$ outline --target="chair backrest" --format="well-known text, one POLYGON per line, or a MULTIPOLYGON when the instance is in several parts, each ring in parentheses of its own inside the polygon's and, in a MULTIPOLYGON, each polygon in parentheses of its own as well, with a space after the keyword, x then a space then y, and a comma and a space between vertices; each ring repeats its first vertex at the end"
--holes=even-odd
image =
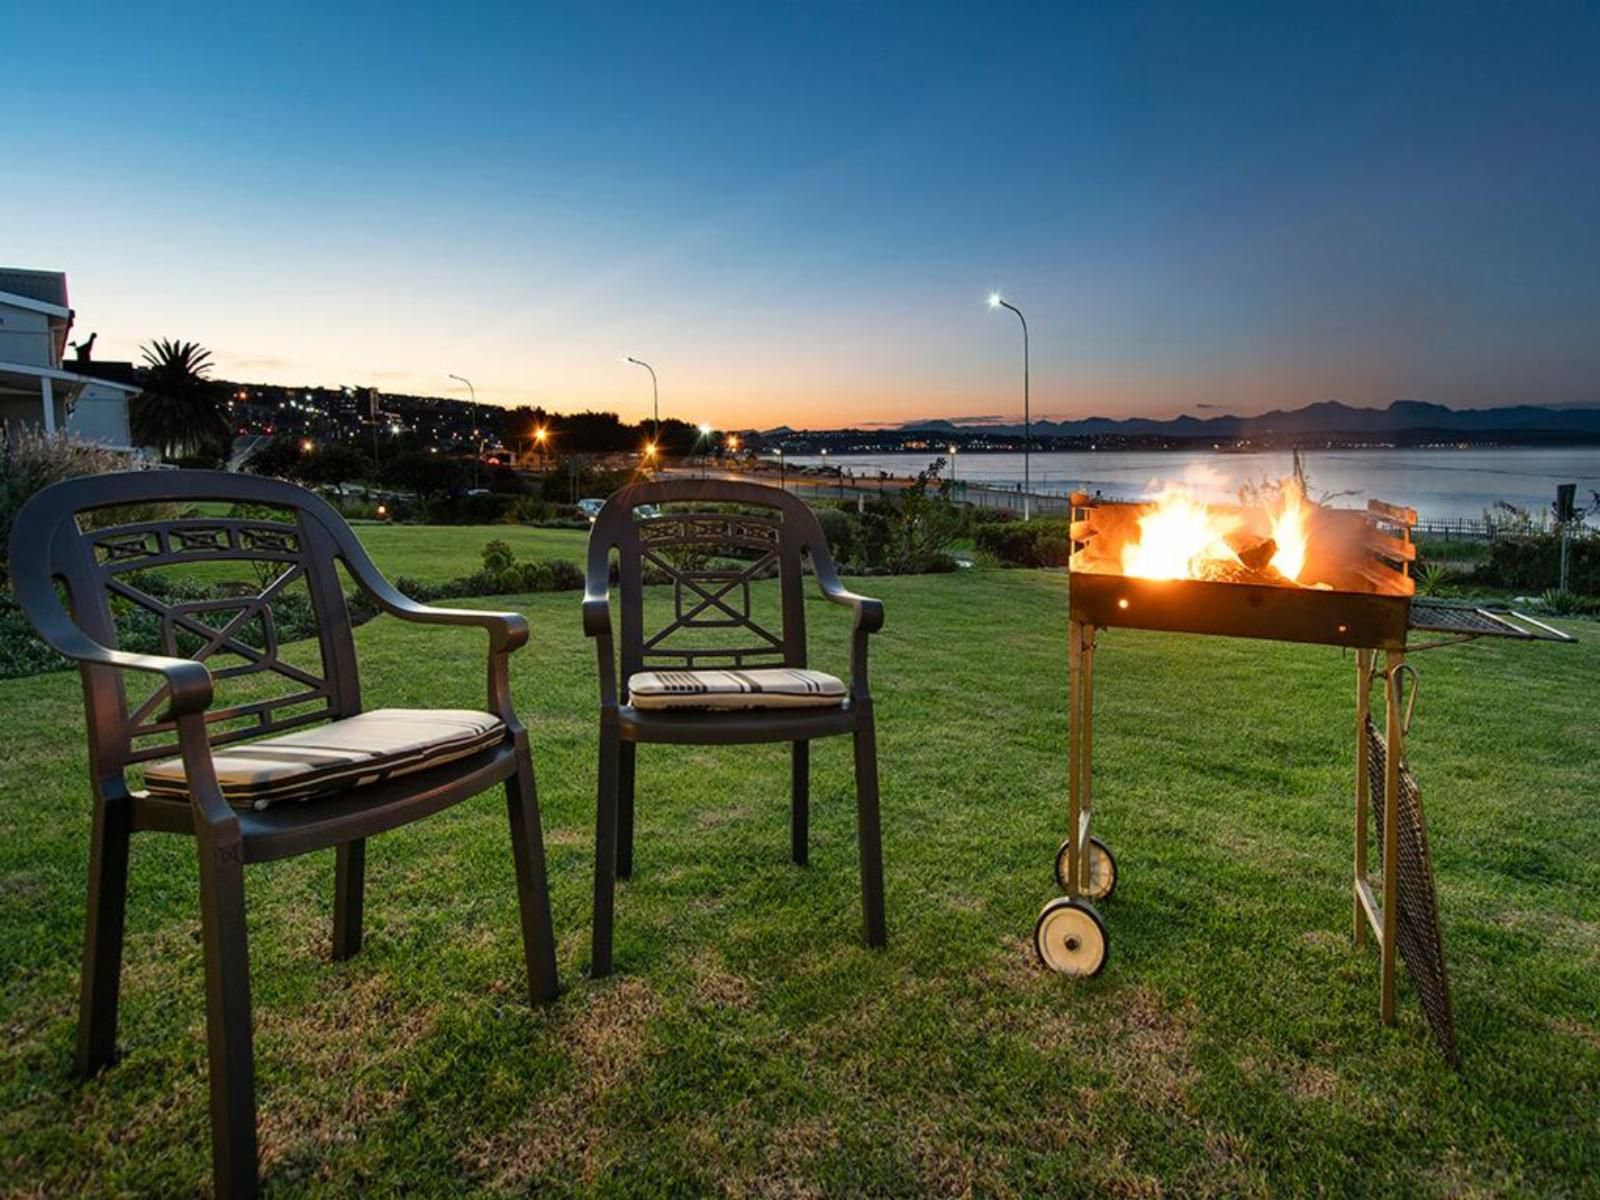
POLYGON ((589 579, 605 579, 611 552, 616 551, 620 612, 621 671, 624 680, 639 670, 708 667, 806 666, 803 571, 805 557, 831 565, 826 539, 814 513, 800 500, 774 487, 724 480, 673 480, 629 485, 612 494, 595 520, 589 543, 589 579), (777 581, 777 597, 751 584, 774 575, 777 581), (646 583, 665 583, 672 589, 654 588, 647 603, 646 583), (641 506, 662 509, 652 515, 638 513, 641 506))
MULTIPOLYGON (((213 746, 360 712, 360 696, 351 626, 335 558, 362 553, 347 524, 324 500, 294 485, 270 479, 212 471, 136 471, 78 478, 58 483, 37 493, 18 513, 11 542, 11 566, 16 592, 25 614, 41 632, 67 619, 106 647, 206 661, 217 690, 206 717, 213 746), (212 507, 231 515, 163 515, 175 505, 212 507), (314 636, 317 649, 297 646, 286 657, 284 642, 314 636), (62 612, 57 586, 64 590, 68 611, 62 612)), ((176 754, 174 722, 164 717, 169 689, 161 685, 130 703, 128 687, 143 688, 148 677, 102 665, 82 666, 94 775, 108 779, 130 763, 176 754)))

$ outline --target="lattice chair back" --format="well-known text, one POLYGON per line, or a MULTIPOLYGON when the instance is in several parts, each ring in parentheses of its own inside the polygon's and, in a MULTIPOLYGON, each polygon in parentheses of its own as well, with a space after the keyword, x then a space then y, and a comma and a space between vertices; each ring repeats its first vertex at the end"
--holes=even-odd
POLYGON ((621 664, 623 680, 642 670, 806 666, 803 567, 806 556, 831 566, 826 539, 814 514, 802 501, 773 487, 725 480, 674 480, 625 486, 610 497, 596 520, 589 543, 590 574, 603 576, 614 551, 620 607, 621 664), (753 585, 775 576, 777 593, 753 585))
MULTIPOLYGON (((14 587, 23 609, 38 628, 70 637, 60 606, 64 596, 72 625, 104 646, 202 662, 210 672, 216 698, 205 717, 212 746, 359 713, 361 704, 351 625, 335 560, 366 555, 345 522, 326 502, 294 484, 215 471, 140 471, 79 478, 36 494, 18 515, 12 540, 14 587), (228 515, 163 515, 164 508, 215 507, 228 515)), ((114 667, 87 663, 82 666, 95 779, 115 779, 128 764, 176 754, 175 724, 168 715, 169 685, 130 696, 127 687, 143 688, 142 680, 114 667)))

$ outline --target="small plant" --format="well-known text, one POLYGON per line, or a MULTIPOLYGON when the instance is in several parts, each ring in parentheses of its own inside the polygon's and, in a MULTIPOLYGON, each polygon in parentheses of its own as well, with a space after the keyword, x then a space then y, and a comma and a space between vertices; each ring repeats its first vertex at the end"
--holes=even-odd
POLYGON ((1560 616, 1578 615, 1587 607, 1583 597, 1569 590, 1550 588, 1541 594, 1541 604, 1549 613, 1560 616))
POLYGON ((1416 576, 1416 591, 1418 595, 1429 596, 1440 594, 1449 581, 1451 573, 1443 563, 1430 562, 1422 565, 1416 576))
POLYGON ((481 555, 484 571, 494 574, 499 574, 508 570, 514 562, 514 551, 507 541, 497 538, 489 541, 483 548, 481 555))

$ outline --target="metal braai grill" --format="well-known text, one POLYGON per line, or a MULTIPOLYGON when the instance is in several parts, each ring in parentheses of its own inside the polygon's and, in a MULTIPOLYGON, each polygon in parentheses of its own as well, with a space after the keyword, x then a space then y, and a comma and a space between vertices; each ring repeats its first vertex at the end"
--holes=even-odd
POLYGON ((1069 655, 1069 835, 1057 853, 1056 876, 1066 895, 1046 904, 1035 926, 1035 947, 1043 963, 1064 974, 1090 977, 1103 968, 1109 939, 1093 903, 1109 899, 1116 885, 1117 863, 1103 842, 1090 834, 1093 682, 1098 629, 1116 627, 1336 645, 1355 650, 1357 681, 1353 931, 1358 945, 1371 929, 1380 949, 1380 1015, 1386 1025, 1395 1022, 1395 955, 1402 956, 1445 1057, 1457 1061, 1450 1002, 1420 791, 1404 762, 1404 742, 1416 696, 1416 673, 1406 653, 1488 636, 1570 642, 1569 636, 1520 613, 1414 598, 1414 511, 1372 500, 1364 511, 1312 504, 1293 479, 1263 491, 1254 504, 1209 505, 1175 490, 1144 502, 1109 501, 1080 494, 1072 496, 1069 655), (1384 687, 1382 728, 1373 718, 1370 694, 1375 681, 1384 687), (1378 822, 1378 877, 1369 872, 1370 823, 1378 822))

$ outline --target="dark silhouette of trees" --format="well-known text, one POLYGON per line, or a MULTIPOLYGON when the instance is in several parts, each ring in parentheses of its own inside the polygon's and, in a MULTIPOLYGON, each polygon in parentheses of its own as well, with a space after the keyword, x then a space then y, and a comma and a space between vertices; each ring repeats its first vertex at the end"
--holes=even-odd
POLYGON ((222 458, 230 442, 230 430, 221 409, 220 386, 208 378, 211 367, 209 351, 192 342, 180 342, 161 339, 147 345, 142 349, 141 394, 130 404, 130 421, 135 442, 156 448, 165 458, 222 458))
POLYGON ((460 461, 440 454, 411 450, 400 454, 382 464, 381 475, 384 483, 399 490, 410 491, 423 500, 452 499, 462 494, 470 484, 472 468, 460 461))
POLYGON ((339 488, 349 481, 370 478, 372 474, 371 460, 359 449, 342 441, 321 444, 311 453, 303 457, 300 464, 300 476, 309 482, 339 488))

